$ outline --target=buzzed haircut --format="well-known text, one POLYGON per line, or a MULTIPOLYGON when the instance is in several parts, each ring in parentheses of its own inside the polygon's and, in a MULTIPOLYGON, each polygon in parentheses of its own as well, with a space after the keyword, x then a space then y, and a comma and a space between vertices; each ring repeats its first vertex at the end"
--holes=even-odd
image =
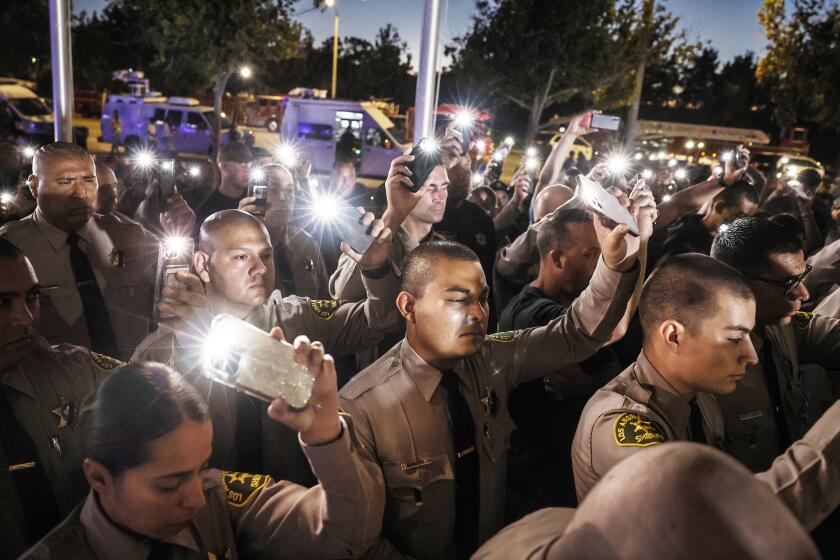
POLYGON ((444 259, 452 261, 480 263, 478 256, 471 249, 459 243, 451 241, 431 241, 418 246, 409 254, 403 269, 401 289, 418 298, 422 297, 426 285, 433 280, 436 269, 446 267, 439 262, 444 259))
POLYGON ((547 258, 549 254, 552 250, 564 250, 569 247, 571 240, 569 234, 568 225, 574 223, 592 223, 592 216, 588 211, 578 208, 563 208, 553 213, 543 220, 543 224, 537 236, 537 246, 541 258, 547 258))
POLYGON ((734 208, 741 207, 745 201, 758 205, 759 201, 759 197, 754 187, 745 181, 739 180, 725 189, 713 198, 713 204, 719 202, 723 202, 724 206, 728 208, 734 208))
POLYGON ((46 144, 37 149, 33 158, 32 163, 33 174, 38 175, 40 169, 59 159, 67 159, 76 158, 93 160, 92 156, 82 147, 68 142, 59 141, 46 144))
POLYGON ((199 238, 199 250, 208 253, 212 253, 215 249, 213 245, 213 238, 223 229, 235 225, 249 225, 263 231, 268 237, 268 233, 263 223, 258 219, 249 213, 236 209, 226 209, 214 213, 207 217, 200 227, 199 238))
POLYGON ((686 253, 665 259, 651 275, 645 283, 639 303, 639 312, 642 328, 646 338, 654 332, 663 321, 671 319, 682 323, 689 332, 696 332, 703 320, 716 313, 720 294, 728 293, 745 300, 755 299, 753 293, 748 283, 743 276, 731 267, 706 255, 698 253, 686 253))
POLYGON ((774 254, 786 254, 803 252, 802 242, 795 232, 764 217, 752 217, 738 218, 726 230, 719 233, 712 244, 711 256, 731 266, 740 272, 750 274, 759 274, 766 273, 770 265, 770 256, 774 254))

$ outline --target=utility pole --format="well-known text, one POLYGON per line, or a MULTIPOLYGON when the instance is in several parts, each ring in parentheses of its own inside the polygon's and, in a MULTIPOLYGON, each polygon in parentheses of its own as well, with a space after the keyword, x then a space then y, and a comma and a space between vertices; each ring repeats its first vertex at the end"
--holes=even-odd
POLYGON ((74 142, 73 125, 74 99, 73 73, 70 28, 70 0, 50 0, 49 5, 53 102, 54 118, 54 141, 74 142))
POLYGON ((418 142, 421 138, 429 136, 434 133, 434 125, 437 65, 438 61, 441 6, 440 0, 425 0, 424 16, 421 40, 420 57, 415 100, 414 144, 418 142))

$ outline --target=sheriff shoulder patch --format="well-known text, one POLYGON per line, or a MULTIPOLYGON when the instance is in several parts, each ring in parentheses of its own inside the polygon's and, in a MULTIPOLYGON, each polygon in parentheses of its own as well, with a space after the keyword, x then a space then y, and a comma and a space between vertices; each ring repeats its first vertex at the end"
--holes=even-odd
POLYGON ((793 317, 796 324, 798 326, 801 328, 807 327, 813 318, 814 314, 810 312, 797 312, 793 317))
POLYGON ((111 370, 121 366, 125 365, 125 362, 116 359, 109 356, 92 351, 89 351, 90 355, 95 364, 100 368, 106 370, 111 370))
POLYGON ((310 308, 315 315, 323 319, 328 320, 332 318, 341 304, 341 302, 334 300, 310 300, 310 308))
POLYGON ((645 416, 633 413, 624 413, 616 419, 614 426, 614 438, 616 443, 620 446, 629 446, 644 447, 665 442, 668 439, 663 429, 659 423, 645 416))
POLYGON ((495 342, 504 343, 513 341, 518 331, 508 331, 506 332, 502 332, 496 333, 489 335, 489 339, 495 342))
POLYGON ((271 478, 267 475, 242 473, 227 471, 220 471, 222 482, 225 488, 227 497, 227 501, 230 506, 240 508, 246 506, 268 483, 271 478))

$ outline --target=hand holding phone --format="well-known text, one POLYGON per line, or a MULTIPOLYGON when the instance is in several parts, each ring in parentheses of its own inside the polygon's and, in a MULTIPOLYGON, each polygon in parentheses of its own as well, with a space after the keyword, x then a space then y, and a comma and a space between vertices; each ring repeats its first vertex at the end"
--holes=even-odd
POLYGON ((594 129, 610 131, 616 131, 619 129, 621 122, 621 118, 613 115, 606 115, 599 113, 592 113, 591 120, 589 124, 589 127, 594 129))
POLYGON ((435 140, 426 138, 422 138, 409 153, 414 159, 406 164, 411 173, 410 177, 412 186, 405 185, 409 190, 416 193, 423 185, 435 167, 443 163, 440 148, 435 140))
POLYGON ((202 356, 202 373, 214 381, 268 402, 281 398, 293 409, 304 409, 309 402, 315 380, 306 367, 296 361, 292 344, 277 340, 268 333, 246 322, 229 315, 221 314, 214 318, 205 343, 202 356))
POLYGON ((187 272, 191 271, 194 252, 194 242, 192 238, 186 237, 173 237, 166 237, 160 244, 156 276, 155 292, 152 313, 152 326, 155 330, 161 320, 172 318, 160 314, 158 307, 161 302, 169 304, 179 304, 177 302, 165 297, 162 292, 164 288, 187 290, 188 287, 177 279, 178 271, 187 272))
POLYGON ((613 195, 608 192, 599 184, 585 176, 580 175, 577 177, 579 186, 579 192, 591 210, 597 214, 606 218, 618 224, 626 225, 630 234, 636 236, 640 234, 639 228, 633 216, 613 195))

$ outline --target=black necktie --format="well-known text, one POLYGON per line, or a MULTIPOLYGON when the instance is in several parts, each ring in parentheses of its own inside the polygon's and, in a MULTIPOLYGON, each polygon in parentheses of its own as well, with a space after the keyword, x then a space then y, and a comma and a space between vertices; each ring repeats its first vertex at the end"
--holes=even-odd
POLYGON ((296 294, 296 290, 293 271, 285 252, 285 248, 279 247, 274 251, 275 263, 275 287, 280 290, 284 297, 296 294))
POLYGON ((261 412, 262 401, 241 392, 236 392, 236 415, 235 440, 237 458, 236 469, 242 472, 255 473, 263 473, 263 438, 261 412))
POLYGON ((170 544, 158 541, 154 541, 151 545, 150 553, 147 557, 147 560, 166 560, 169 558, 169 554, 170 544))
POLYGON ((692 440, 695 442, 705 444, 707 443, 703 427, 703 419, 701 411, 696 398, 695 398, 690 401, 691 412, 689 418, 689 426, 692 440))
POLYGON ((476 447, 475 424, 466 400, 459 389, 458 377, 454 372, 445 371, 441 383, 447 390, 447 405, 452 426, 453 442, 456 455, 455 468, 456 501, 455 542, 458 547, 458 556, 468 557, 476 550, 478 543, 479 503, 480 497, 479 460, 476 447))
POLYGON ((772 350, 772 343, 768 337, 762 334, 761 365, 765 380, 771 400, 772 411, 776 427, 778 446, 777 452, 781 453, 789 447, 792 442, 786 418, 785 418, 777 370, 774 362, 772 350))
POLYGON ((78 245, 79 238, 76 234, 72 233, 67 236, 67 243, 70 248, 70 262, 80 296, 93 350, 99 353, 115 357, 120 356, 107 307, 90 263, 87 257, 78 245))

